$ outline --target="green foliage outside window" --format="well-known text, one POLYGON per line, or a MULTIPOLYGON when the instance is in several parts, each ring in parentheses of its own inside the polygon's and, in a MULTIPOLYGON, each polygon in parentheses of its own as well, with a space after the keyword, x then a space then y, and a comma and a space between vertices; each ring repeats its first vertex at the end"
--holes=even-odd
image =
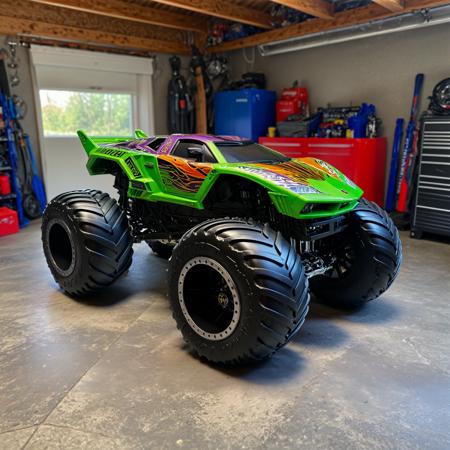
POLYGON ((95 136, 120 136, 132 134, 132 96, 128 94, 82 92, 70 91, 40 90, 44 136, 74 136, 77 129, 82 129, 95 136))

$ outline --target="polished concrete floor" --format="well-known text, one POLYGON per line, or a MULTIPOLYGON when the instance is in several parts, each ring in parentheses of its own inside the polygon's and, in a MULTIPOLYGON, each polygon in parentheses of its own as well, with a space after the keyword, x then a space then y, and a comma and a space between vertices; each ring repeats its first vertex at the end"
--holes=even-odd
POLYGON ((185 347, 171 317, 165 294, 166 263, 152 254, 145 245, 136 246, 135 259, 130 273, 100 296, 82 302, 69 299, 60 292, 50 276, 41 251, 39 224, 34 224, 17 235, 0 238, 0 449, 28 448, 99 449, 131 448, 180 449, 264 448, 349 449, 450 449, 450 245, 423 240, 412 240, 404 234, 404 262, 401 273, 394 285, 382 298, 353 313, 344 313, 313 303, 305 325, 291 343, 270 361, 252 368, 227 370, 204 364, 191 355, 185 347))

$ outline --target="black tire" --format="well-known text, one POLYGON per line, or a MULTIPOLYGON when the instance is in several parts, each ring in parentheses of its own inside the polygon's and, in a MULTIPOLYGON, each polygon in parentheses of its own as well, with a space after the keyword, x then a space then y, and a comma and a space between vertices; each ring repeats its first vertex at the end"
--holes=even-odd
POLYGON ((204 222, 186 233, 175 248, 169 266, 169 296, 174 318, 185 340, 198 355, 212 362, 228 364, 242 364, 259 361, 270 356, 288 342, 301 326, 308 311, 309 297, 308 280, 302 263, 294 247, 268 226, 241 219, 221 219, 204 222))
POLYGON ((155 254, 164 259, 168 259, 171 257, 175 244, 169 244, 162 242, 158 240, 149 240, 147 241, 146 241, 150 248, 155 254))
POLYGON ((69 294, 75 296, 83 296, 97 291, 109 285, 119 278, 130 266, 132 259, 132 240, 126 215, 114 200, 108 194, 95 190, 81 190, 64 193, 58 196, 50 202, 44 212, 42 226, 42 237, 43 247, 47 263, 57 283, 69 294))
POLYGON ((344 233, 332 237, 328 243, 328 248, 337 258, 333 273, 310 278, 311 291, 324 302, 337 307, 351 308, 358 307, 365 303, 378 297, 388 289, 398 274, 402 259, 402 247, 398 231, 388 214, 376 204, 363 199, 349 215, 349 227, 344 233))
POLYGON ((28 219, 33 220, 41 216, 41 208, 40 204, 34 194, 26 194, 23 200, 23 206, 24 212, 25 214, 28 219))

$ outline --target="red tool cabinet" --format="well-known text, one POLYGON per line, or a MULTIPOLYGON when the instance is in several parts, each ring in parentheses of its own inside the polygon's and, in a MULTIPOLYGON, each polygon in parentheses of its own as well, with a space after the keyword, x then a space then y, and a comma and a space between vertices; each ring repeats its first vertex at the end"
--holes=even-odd
POLYGON ((259 143, 294 158, 307 157, 314 157, 325 161, 337 168, 364 190, 364 197, 383 207, 384 203, 385 170, 387 142, 386 138, 355 139, 339 138, 279 138, 260 137, 259 143))

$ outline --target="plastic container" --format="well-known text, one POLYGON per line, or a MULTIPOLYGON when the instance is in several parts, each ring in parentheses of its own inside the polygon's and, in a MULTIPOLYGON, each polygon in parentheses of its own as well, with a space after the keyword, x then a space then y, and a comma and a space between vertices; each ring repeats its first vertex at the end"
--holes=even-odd
POLYGON ((19 230, 19 223, 18 219, 17 212, 9 208, 5 207, 0 207, 0 236, 2 236, 17 233, 19 230))
POLYGON ((267 134, 268 127, 276 125, 275 120, 275 112, 276 94, 274 91, 270 91, 252 88, 233 91, 223 91, 216 93, 214 106, 215 114, 215 135, 230 135, 242 137, 257 141, 259 137, 267 134))
POLYGON ((7 195, 11 193, 11 189, 10 182, 8 175, 0 175, 0 195, 7 195))

